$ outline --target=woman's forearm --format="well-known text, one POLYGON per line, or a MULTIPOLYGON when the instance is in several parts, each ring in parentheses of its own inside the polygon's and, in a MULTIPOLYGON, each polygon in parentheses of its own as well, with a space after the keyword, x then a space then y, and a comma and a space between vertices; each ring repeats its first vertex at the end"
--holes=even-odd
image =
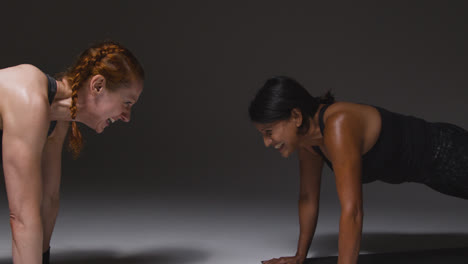
POLYGON ((315 232, 317 222, 318 214, 318 201, 311 200, 305 199, 299 199, 299 211, 300 233, 298 243, 296 256, 299 256, 305 259, 307 256, 308 251, 315 232))
POLYGON ((339 241, 338 250, 339 248, 338 264, 356 264, 359 254, 362 232, 363 214, 359 211, 342 212, 340 219, 339 241))
POLYGON ((43 225, 44 231, 43 250, 44 252, 48 250, 50 246, 50 242, 59 209, 60 200, 61 161, 63 141, 67 131, 68 124, 61 123, 59 122, 56 128, 54 137, 49 138, 43 152, 42 166, 43 184, 42 211, 43 225))
POLYGON ((42 241, 43 237, 41 217, 39 212, 31 213, 11 214, 10 218, 10 222, 12 233, 12 242, 13 264, 41 264, 42 258, 42 241))
POLYGON ((43 252, 47 251, 50 246, 50 242, 53 231, 58 213, 59 209, 59 197, 48 197, 43 199, 42 209, 43 239, 43 246, 42 248, 43 252))

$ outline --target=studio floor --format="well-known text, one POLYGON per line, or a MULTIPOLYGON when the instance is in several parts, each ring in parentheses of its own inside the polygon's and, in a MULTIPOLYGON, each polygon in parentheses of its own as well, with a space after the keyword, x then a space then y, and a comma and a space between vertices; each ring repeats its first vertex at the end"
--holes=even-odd
MULTIPOLYGON (((85 263, 130 263, 181 264, 190 263, 219 264, 258 263, 262 260, 294 254, 298 230, 296 207, 295 203, 274 201, 267 199, 246 199, 173 195, 166 194, 152 197, 135 196, 131 197, 99 197, 67 196, 62 200, 61 209, 52 241, 52 263, 64 264, 85 263)), ((431 211, 431 204, 423 204, 419 209, 406 205, 387 206, 385 210, 366 205, 365 222, 361 254, 407 252, 432 252, 436 249, 450 249, 460 253, 459 249, 468 248, 468 210, 459 210, 460 206, 468 207, 468 202, 450 198, 443 198, 453 202, 435 206, 431 211)), ((322 205, 316 236, 309 254, 309 258, 332 256, 337 255, 337 237, 339 212, 335 206, 322 205)), ((8 221, 8 210, 2 205, 0 223, 0 264, 10 263, 11 238, 8 221)), ((336 258, 325 258, 320 260, 309 260, 310 263, 336 263, 336 258)), ((451 252, 442 253, 448 255, 455 255, 451 252)), ((425 260, 424 263, 439 263, 425 260)))

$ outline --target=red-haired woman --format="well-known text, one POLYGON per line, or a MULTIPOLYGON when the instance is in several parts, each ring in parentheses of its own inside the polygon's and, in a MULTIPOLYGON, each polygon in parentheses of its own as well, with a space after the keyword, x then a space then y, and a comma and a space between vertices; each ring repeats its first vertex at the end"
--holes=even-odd
POLYGON ((3 166, 10 213, 10 223, 12 231, 12 251, 14 263, 38 264, 42 262, 48 263, 49 253, 49 245, 59 206, 59 189, 61 173, 61 153, 64 140, 71 124, 69 139, 70 148, 75 156, 79 154, 82 143, 81 135, 75 122, 80 122, 100 133, 108 126, 118 120, 129 122, 132 105, 136 103, 143 89, 144 71, 140 64, 128 49, 115 42, 103 42, 84 51, 73 65, 56 80, 32 65, 20 65, 0 70, 0 125, 3 166))

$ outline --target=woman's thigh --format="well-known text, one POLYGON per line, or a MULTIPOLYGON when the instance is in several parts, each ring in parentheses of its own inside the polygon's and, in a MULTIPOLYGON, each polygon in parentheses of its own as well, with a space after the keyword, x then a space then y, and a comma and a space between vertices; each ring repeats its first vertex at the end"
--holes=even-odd
POLYGON ((468 199, 468 131, 458 126, 446 123, 434 123, 432 126, 432 161, 431 176, 426 184, 430 187, 442 193, 466 199, 468 199))

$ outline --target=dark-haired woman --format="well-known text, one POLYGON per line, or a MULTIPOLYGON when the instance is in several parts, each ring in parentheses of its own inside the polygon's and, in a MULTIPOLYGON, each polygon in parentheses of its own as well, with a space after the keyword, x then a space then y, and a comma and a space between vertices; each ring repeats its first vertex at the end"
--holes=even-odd
POLYGON ((138 61, 125 47, 113 42, 103 42, 84 51, 75 64, 71 67, 56 80, 32 65, 20 65, 0 70, 0 130, 2 138, 2 160, 10 213, 10 221, 13 242, 12 247, 13 260, 15 264, 31 264, 48 263, 50 238, 54 227, 59 205, 59 189, 61 173, 61 150, 71 122, 72 129, 69 137, 70 147, 76 157, 81 149, 81 135, 75 122, 81 122, 100 133, 108 126, 118 120, 129 122, 131 107, 136 103, 143 89, 144 72, 138 61))
POLYGON ((339 228, 338 263, 357 263, 359 253, 363 219, 362 184, 378 180, 389 183, 415 182, 424 184, 439 192, 468 200, 468 132, 457 126, 446 123, 429 123, 419 118, 394 113, 379 107, 345 102, 336 102, 330 92, 321 98, 313 97, 296 81, 287 77, 277 77, 268 80, 258 92, 249 107, 250 118, 262 135, 265 145, 274 147, 284 158, 297 150, 300 163, 300 185, 299 208, 300 232, 297 251, 295 256, 263 261, 264 264, 274 264, 303 263, 306 257, 315 231, 318 214, 321 175, 324 162, 333 170, 336 180, 336 186, 341 206, 341 212, 339 228))

